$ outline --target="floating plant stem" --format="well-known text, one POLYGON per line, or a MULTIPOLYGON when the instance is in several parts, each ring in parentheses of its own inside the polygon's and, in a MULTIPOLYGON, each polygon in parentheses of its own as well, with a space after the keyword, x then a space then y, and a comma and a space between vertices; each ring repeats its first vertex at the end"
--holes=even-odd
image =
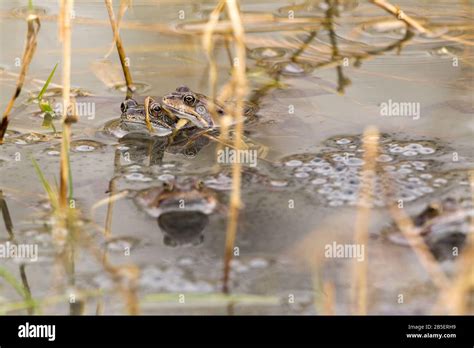
POLYGON ((107 9, 112 30, 114 35, 114 39, 119 56, 127 88, 127 97, 131 97, 133 92, 133 83, 132 78, 128 64, 126 60, 126 56, 122 41, 118 30, 118 26, 115 19, 114 11, 112 5, 112 0, 105 0, 105 5, 107 9))
POLYGON ((0 144, 2 144, 4 136, 8 127, 9 121, 9 116, 15 102, 21 93, 24 82, 28 69, 30 63, 36 49, 37 43, 37 36, 40 29, 40 22, 38 17, 34 14, 30 14, 27 19, 27 33, 25 49, 21 61, 21 68, 20 73, 18 77, 16 86, 15 91, 9 102, 5 111, 3 115, 2 120, 0 124, 0 144))
MULTIPOLYGON (((186 295, 186 303, 192 306, 205 306, 213 308, 225 306, 231 304, 236 304, 244 306, 268 305, 277 306, 280 300, 277 296, 266 296, 246 294, 230 294, 230 295, 219 293, 190 293, 186 295)), ((172 304, 176 303, 176 295, 168 293, 154 293, 145 296, 141 301, 145 304, 149 303, 164 304, 172 304)))

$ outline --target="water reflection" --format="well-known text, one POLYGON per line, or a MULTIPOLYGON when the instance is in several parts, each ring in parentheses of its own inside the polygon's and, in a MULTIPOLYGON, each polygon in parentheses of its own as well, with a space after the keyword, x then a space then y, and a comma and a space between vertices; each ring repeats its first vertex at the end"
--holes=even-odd
POLYGON ((209 221, 209 216, 199 211, 172 211, 160 215, 157 220, 160 228, 164 235, 163 241, 165 245, 170 246, 194 245, 195 246, 201 244, 204 240, 204 236, 203 232, 209 221))
POLYGON ((204 239, 203 231, 210 221, 208 215, 213 214, 218 204, 216 195, 213 190, 204 185, 204 183, 193 178, 185 177, 181 177, 168 179, 160 186, 150 188, 138 192, 135 197, 135 201, 139 207, 146 211, 151 216, 157 218, 158 225, 164 235, 164 243, 169 246, 188 245, 197 245, 202 243, 204 239))

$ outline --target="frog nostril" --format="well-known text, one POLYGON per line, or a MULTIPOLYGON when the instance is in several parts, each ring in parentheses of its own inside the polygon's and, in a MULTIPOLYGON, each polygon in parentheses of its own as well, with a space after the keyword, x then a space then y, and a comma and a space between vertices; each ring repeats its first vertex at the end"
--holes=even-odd
POLYGON ((120 108, 121 108, 121 112, 124 113, 126 112, 127 108, 126 104, 123 102, 122 101, 120 108))
POLYGON ((121 103, 121 109, 122 113, 126 112, 130 107, 134 107, 138 106, 138 104, 134 99, 130 98, 125 100, 121 103))

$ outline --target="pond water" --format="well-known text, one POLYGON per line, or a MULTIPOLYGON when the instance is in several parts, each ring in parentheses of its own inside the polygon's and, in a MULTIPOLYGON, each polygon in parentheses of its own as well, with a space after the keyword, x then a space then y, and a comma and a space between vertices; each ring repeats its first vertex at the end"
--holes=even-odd
MULTIPOLYGON (((112 44, 112 35, 104 1, 75 1, 72 36, 72 84, 83 111, 74 125, 70 156, 75 206, 83 218, 81 229, 112 266, 132 265, 138 273, 134 285, 141 313, 154 314, 196 313, 205 314, 311 314, 320 313, 328 295, 322 284, 334 284, 336 313, 351 313, 350 285, 354 260, 319 258, 328 244, 352 243, 363 161, 362 133, 371 124, 381 131, 380 162, 386 171, 397 173, 394 189, 410 215, 417 215, 433 201, 449 197, 470 197, 468 170, 474 168, 472 140, 474 124, 472 45, 462 41, 472 38, 472 1, 397 1, 407 14, 414 14, 433 32, 408 38, 402 23, 366 1, 342 1, 332 29, 322 23, 327 15, 326 1, 241 1, 246 36, 248 77, 253 92, 272 77, 267 72, 279 69, 281 88, 272 89, 259 99, 258 119, 246 128, 246 139, 267 149, 266 157, 258 160, 255 167, 244 166, 241 209, 230 286, 235 298, 231 305, 220 298, 231 177, 229 167, 216 165, 216 141, 210 140, 191 155, 171 151, 159 152, 160 140, 139 137, 118 139, 103 131, 105 123, 119 118, 125 93, 115 86, 124 83, 116 49, 104 60, 112 44), (150 207, 155 188, 174 180, 187 188, 188 180, 201 180, 206 187, 205 195, 193 197, 191 208, 178 212, 150 207), (107 199, 111 192, 124 194, 113 204, 94 205, 107 199), (333 62, 335 39, 339 58, 348 58, 337 67, 333 62), (319 260, 316 266, 298 251, 303 244, 311 259, 319 260), (303 46, 299 64, 289 58, 303 46), (401 102, 409 108, 408 115, 400 115, 401 102), (111 236, 103 237, 108 220, 111 236)), ((14 233, 15 242, 39 245, 38 261, 22 263, 8 258, 0 263, 18 279, 26 278, 33 298, 47 299, 63 293, 67 297, 42 307, 43 313, 126 313, 126 301, 116 286, 130 288, 114 279, 88 246, 76 242, 72 264, 59 253, 50 229, 51 211, 31 158, 37 161, 46 178, 53 184, 59 173, 60 138, 44 128, 37 104, 29 99, 38 93, 62 53, 57 34, 57 1, 35 1, 41 20, 38 45, 22 92, 15 105, 5 144, 0 146, 0 186, 4 221, 8 214, 13 229, 0 227, 0 240, 6 244, 14 233), (105 291, 102 296, 91 295, 78 305, 69 303, 67 294, 99 290, 105 291)), ((140 86, 133 97, 162 96, 184 85, 207 96, 210 92, 208 61, 200 40, 204 25, 215 1, 135 1, 124 17, 120 31, 134 81, 140 86)), ((385 238, 382 231, 393 223, 377 186, 371 209, 368 252, 369 314, 429 314, 437 299, 437 290, 411 248, 385 238), (398 294, 405 294, 406 303, 398 303, 398 294)), ((4 110, 14 90, 26 34, 25 1, 4 1, 0 5, 0 110, 4 110)), ((220 88, 229 78, 230 64, 225 43, 219 40, 215 52, 220 88)), ((7 306, 22 300, 9 285, 0 279, 0 311, 25 313, 7 306)), ((47 98, 54 104, 60 101, 60 71, 59 67, 47 98)), ((187 191, 165 202, 171 205, 196 193, 187 191)), ((452 272, 453 260, 439 261, 445 272, 452 272)))

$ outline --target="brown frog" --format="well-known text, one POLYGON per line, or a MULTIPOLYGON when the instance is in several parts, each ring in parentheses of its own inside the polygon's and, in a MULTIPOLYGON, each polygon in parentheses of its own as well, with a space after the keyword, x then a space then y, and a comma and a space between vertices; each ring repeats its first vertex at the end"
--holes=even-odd
MULTIPOLYGON (((120 118, 122 125, 132 129, 136 127, 141 129, 146 123, 146 113, 144 104, 140 104, 135 100, 130 98, 122 102, 121 107, 121 118, 120 118)), ((175 115, 174 115, 166 109, 162 107, 161 103, 156 101, 152 98, 150 98, 148 108, 149 119, 153 128, 159 128, 172 129, 176 123, 177 119, 175 115)))
POLYGON ((158 224, 164 235, 164 243, 169 246, 186 245, 190 244, 195 245, 202 243, 204 237, 202 233, 209 220, 208 215, 214 212, 218 204, 214 191, 206 187, 201 181, 188 177, 180 179, 174 179, 164 183, 160 186, 147 189, 138 192, 135 197, 135 202, 147 212, 151 216, 157 218, 158 224))
MULTIPOLYGON (((177 87, 176 91, 166 95, 162 99, 162 103, 167 109, 176 114, 177 117, 185 119, 194 125, 200 128, 213 128, 217 125, 212 118, 210 108, 211 99, 202 94, 196 93, 190 90, 187 86, 177 87)), ((215 111, 218 116, 221 116, 225 115, 225 109, 220 103, 214 102, 215 111)))
MULTIPOLYGON (((219 119, 226 114, 225 106, 217 101, 213 101, 205 95, 191 91, 187 86, 177 87, 176 91, 166 95, 162 99, 162 105, 171 112, 175 114, 178 118, 187 120, 195 126, 199 128, 215 128, 219 127, 219 122, 212 117, 210 108, 212 103, 215 109, 215 113, 219 119)), ((257 110, 256 106, 249 102, 244 103, 244 117, 248 118, 254 115, 257 110)))
MULTIPOLYGON (((437 260, 441 261, 454 258, 461 250, 465 243, 468 234, 472 233, 470 225, 470 221, 474 216, 474 208, 470 199, 447 197, 431 203, 423 210, 418 214, 412 218, 415 229, 414 233, 421 236, 437 260)), ((398 229, 393 227, 385 231, 389 239, 398 244, 408 245, 407 241, 398 229)))

